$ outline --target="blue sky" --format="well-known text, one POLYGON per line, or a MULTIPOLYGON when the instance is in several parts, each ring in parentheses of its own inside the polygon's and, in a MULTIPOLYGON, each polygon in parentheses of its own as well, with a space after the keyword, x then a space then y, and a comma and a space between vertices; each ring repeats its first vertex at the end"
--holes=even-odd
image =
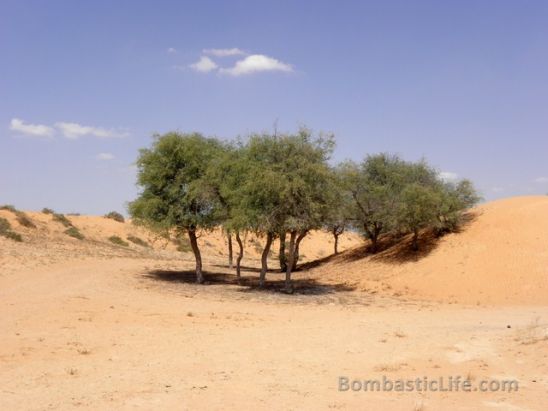
POLYGON ((335 133, 337 140, 335 159, 361 159, 365 154, 389 150, 411 160, 425 157, 442 172, 472 179, 487 200, 514 195, 548 194, 548 2, 544 1, 197 1, 41 1, 3 0, 0 4, 0 203, 11 203, 23 209, 54 208, 59 211, 101 214, 111 210, 122 210, 136 195, 134 162, 139 148, 149 146, 152 133, 172 130, 197 131, 225 139, 271 129, 276 122, 281 131, 293 131, 300 125, 335 133))

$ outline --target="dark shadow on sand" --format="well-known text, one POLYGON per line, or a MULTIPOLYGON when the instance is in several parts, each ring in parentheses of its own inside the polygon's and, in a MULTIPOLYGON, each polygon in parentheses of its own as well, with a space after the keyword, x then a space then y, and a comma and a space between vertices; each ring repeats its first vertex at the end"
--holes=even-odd
MULTIPOLYGON (((239 283, 238 282, 235 275, 222 272, 204 272, 205 283, 201 284, 196 284, 196 275, 194 271, 164 270, 152 270, 143 275, 144 277, 152 280, 172 283, 191 284, 198 287, 215 285, 218 286, 240 286, 236 291, 247 293, 282 293, 286 294, 284 280, 285 276, 281 273, 267 275, 266 283, 264 288, 259 288, 259 280, 258 276, 242 276, 239 283)), ((323 284, 314 279, 293 279, 293 294, 298 295, 321 295, 330 294, 338 292, 346 292, 353 291, 354 288, 344 284, 323 284)))

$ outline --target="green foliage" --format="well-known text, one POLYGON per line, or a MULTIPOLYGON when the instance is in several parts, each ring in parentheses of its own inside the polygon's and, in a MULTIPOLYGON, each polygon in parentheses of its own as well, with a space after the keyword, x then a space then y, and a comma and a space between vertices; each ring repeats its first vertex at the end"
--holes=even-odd
POLYGON ((328 199, 330 171, 327 162, 333 150, 334 142, 332 136, 313 139, 310 132, 302 128, 297 134, 270 135, 266 134, 252 136, 243 148, 239 162, 232 170, 238 177, 224 187, 224 192, 233 193, 228 197, 234 211, 232 217, 237 221, 243 222, 254 231, 261 233, 313 229, 321 226, 326 213, 328 199))
POLYGON ((355 214, 355 205, 351 193, 345 187, 348 185, 346 180, 347 176, 344 166, 337 166, 331 170, 330 186, 327 191, 327 211, 324 220, 324 225, 327 230, 335 235, 339 235, 343 233, 345 229, 351 226, 354 220, 355 214))
POLYGON ((217 140, 206 138, 199 134, 182 134, 174 132, 160 136, 156 136, 150 149, 142 149, 137 161, 138 173, 138 184, 142 189, 138 198, 129 204, 129 211, 136 223, 144 224, 152 228, 163 230, 174 228, 181 230, 204 228, 212 228, 220 222, 222 208, 215 189, 205 177, 210 164, 222 151, 222 146, 217 140))
POLYGON ((20 211, 16 211, 16 218, 19 224, 25 227, 30 228, 36 228, 36 226, 34 223, 24 212, 20 211))
POLYGON ((65 234, 71 237, 75 238, 79 240, 83 240, 85 238, 84 236, 76 227, 72 226, 63 232, 65 233, 65 234))
POLYGON ((17 210, 13 205, 9 205, 8 204, 0 206, 0 210, 4 210, 13 212, 14 213, 18 212, 17 211, 17 210))
POLYGON ((417 239, 420 229, 433 228, 439 233, 455 230, 462 221, 463 211, 479 202, 479 198, 471 182, 465 179, 457 183, 448 183, 442 180, 436 170, 423 161, 415 162, 407 162, 396 156, 385 154, 373 155, 369 156, 359 165, 349 162, 342 165, 342 185, 352 196, 354 203, 354 219, 357 226, 363 230, 367 238, 372 240, 373 250, 377 250, 377 242, 380 236, 388 232, 403 233, 410 232, 414 234, 413 241, 414 247, 418 246, 417 239))
POLYGON ((149 244, 145 241, 138 237, 132 235, 128 235, 130 236, 127 236, 127 240, 137 245, 144 247, 149 247, 149 244))
POLYGON ((123 223, 125 222, 123 215, 115 211, 111 211, 104 216, 106 218, 112 219, 118 222, 123 223))
POLYGON ((58 213, 54 213, 52 216, 53 220, 60 223, 66 227, 72 227, 72 224, 68 218, 63 214, 58 213))
POLYGON ((49 208, 43 208, 42 211, 42 213, 47 214, 54 214, 54 210, 49 208))
POLYGON ((107 239, 114 244, 121 246, 128 247, 129 245, 129 243, 123 240, 121 237, 117 236, 112 236, 107 239))

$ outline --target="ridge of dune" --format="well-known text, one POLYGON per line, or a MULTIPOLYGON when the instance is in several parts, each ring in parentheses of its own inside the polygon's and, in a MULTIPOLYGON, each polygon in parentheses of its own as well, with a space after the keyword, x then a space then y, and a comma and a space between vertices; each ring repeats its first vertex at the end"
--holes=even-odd
POLYGON ((352 253, 356 254, 360 248, 349 251, 327 263, 310 271, 309 275, 323 278, 329 281, 345 282, 363 290, 437 301, 473 304, 535 304, 548 304, 548 196, 528 196, 509 198, 483 204, 471 210, 472 221, 465 225, 461 232, 449 234, 436 241, 431 250, 423 254, 419 253, 416 257, 410 256, 402 261, 390 257, 390 249, 374 256, 368 255, 352 259, 352 253))

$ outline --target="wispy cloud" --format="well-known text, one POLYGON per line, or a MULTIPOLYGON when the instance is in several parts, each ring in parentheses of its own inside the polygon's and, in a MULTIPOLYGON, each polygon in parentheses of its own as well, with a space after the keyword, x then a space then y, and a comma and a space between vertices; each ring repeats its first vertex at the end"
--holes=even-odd
POLYGON ((47 138, 52 137, 54 133, 54 129, 48 126, 39 124, 34 124, 26 123, 22 120, 17 118, 13 118, 10 123, 10 130, 15 131, 19 133, 31 136, 47 138))
POLYGON ((206 56, 201 56, 200 60, 197 62, 190 65, 191 66, 189 67, 198 72, 206 73, 216 69, 218 67, 216 63, 206 56))
POLYGON ((115 158, 113 154, 109 153, 99 153, 96 157, 97 160, 103 161, 107 161, 112 160, 115 158))
POLYGON ((459 177, 457 173, 445 171, 438 173, 439 178, 447 182, 453 182, 457 181, 459 177))
POLYGON ((204 49, 202 52, 205 54, 212 55, 218 57, 225 57, 241 55, 245 55, 246 53, 242 50, 238 48, 230 48, 218 49, 215 48, 211 49, 204 49))
POLYGON ((175 48, 171 47, 170 46, 167 50, 167 53, 172 54, 177 53, 177 50, 175 48))
POLYGON ((127 137, 129 133, 121 131, 111 129, 107 129, 98 127, 88 126, 81 125, 77 123, 65 122, 56 122, 55 126, 66 138, 73 139, 77 139, 81 137, 88 136, 92 136, 100 138, 120 138, 127 137))
POLYGON ((222 74, 225 74, 233 76, 238 76, 247 75, 260 72, 279 71, 288 73, 294 71, 291 65, 284 63, 274 58, 265 55, 255 54, 245 57, 244 59, 237 61, 233 67, 229 68, 222 68, 218 71, 222 74))
POLYGON ((548 177, 546 177, 542 176, 544 177, 539 177, 534 180, 537 183, 548 183, 548 177))

